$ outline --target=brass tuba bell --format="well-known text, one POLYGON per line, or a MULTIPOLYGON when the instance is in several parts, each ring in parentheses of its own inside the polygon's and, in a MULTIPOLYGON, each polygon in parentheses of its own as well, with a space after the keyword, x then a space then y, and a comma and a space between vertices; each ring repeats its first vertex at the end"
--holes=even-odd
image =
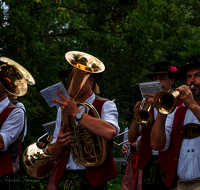
POLYGON ((4 90, 4 91, 8 92, 9 96, 9 97, 13 97, 10 99, 13 99, 18 96, 22 96, 25 95, 28 89, 28 84, 30 85, 34 85, 35 83, 35 81, 31 74, 22 66, 16 62, 10 59, 5 57, 1 57, 0 60, 1 61, 5 63, 0 66, 0 85, 4 90))
POLYGON ((151 108, 151 104, 149 104, 146 100, 146 99, 145 97, 142 101, 141 105, 140 103, 140 107, 134 114, 134 118, 136 122, 140 125, 147 126, 151 124, 153 119, 152 116, 152 114, 150 112, 151 108))
MULTIPOLYGON (((103 138, 97 136, 93 134, 87 129, 79 123, 77 124, 75 118, 62 113, 62 122, 66 123, 67 127, 69 130, 71 138, 71 151, 72 157, 75 163, 79 162, 83 165, 90 167, 97 166, 103 163, 107 155, 106 148, 107 150, 107 140, 103 138)), ((72 71, 70 79, 68 85, 67 90, 71 98, 76 100, 80 91, 88 78, 89 78, 91 74, 98 74, 104 71, 105 67, 103 63, 98 59, 88 54, 82 52, 74 51, 70 51, 65 54, 66 60, 73 66, 72 71)), ((91 109, 95 117, 100 118, 98 113, 94 107, 90 104, 86 102, 78 103, 76 104, 85 107, 85 112, 87 112, 87 109, 91 109)))

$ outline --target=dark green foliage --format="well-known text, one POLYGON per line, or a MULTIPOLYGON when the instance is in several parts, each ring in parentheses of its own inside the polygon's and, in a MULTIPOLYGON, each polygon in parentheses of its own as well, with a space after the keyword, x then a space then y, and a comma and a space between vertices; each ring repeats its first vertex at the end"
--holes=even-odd
MULTIPOLYGON (((119 124, 122 132, 127 126, 124 122, 123 113, 128 107, 127 103, 137 100, 142 100, 137 83, 148 81, 144 76, 152 70, 153 65, 156 61, 167 60, 172 61, 174 65, 179 68, 187 63, 190 56, 194 54, 199 54, 200 50, 199 39, 200 34, 199 25, 199 14, 200 6, 199 1, 192 0, 188 1, 176 0, 170 0, 166 1, 154 0, 149 1, 143 0, 138 1, 106 0, 32 0, 28 1, 22 0, 2 0, 0 4, 0 34, 1 38, 0 43, 0 56, 4 56, 14 60, 26 68, 32 74, 36 81, 36 86, 30 86, 27 94, 19 99, 26 107, 28 119, 28 131, 23 148, 27 147, 30 143, 34 142, 45 133, 42 124, 52 121, 56 119, 56 108, 50 108, 45 101, 40 93, 41 90, 62 80, 57 72, 67 68, 68 64, 64 56, 67 51, 82 51, 90 54, 98 58, 104 63, 106 68, 103 79, 99 83, 101 93, 100 96, 113 100, 114 98, 119 112, 119 124)), ((29 188, 27 183, 15 188, 22 189, 30 189, 33 187, 36 189, 45 189, 47 180, 45 179, 37 183, 31 183, 29 188)), ((114 157, 120 157, 121 148, 115 147, 114 153, 114 157)), ((23 169, 18 175, 26 175, 23 169)), ((181 84, 176 82, 178 87, 181 84)), ((115 180, 121 180, 121 177, 115 180)))

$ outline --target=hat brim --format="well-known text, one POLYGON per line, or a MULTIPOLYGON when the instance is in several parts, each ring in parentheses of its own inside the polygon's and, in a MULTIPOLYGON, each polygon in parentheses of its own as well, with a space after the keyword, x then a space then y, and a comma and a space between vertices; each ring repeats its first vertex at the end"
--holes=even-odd
POLYGON ((173 72, 157 72, 152 74, 146 75, 145 76, 149 78, 151 80, 153 80, 154 76, 154 75, 167 74, 168 74, 169 78, 172 78, 177 79, 177 71, 173 72))
MULTIPOLYGON (((94 79, 94 83, 95 83, 99 82, 102 78, 103 76, 103 72, 99 73, 93 73, 94 79)), ((71 68, 66 70, 60 71, 57 72, 59 73, 61 77, 66 78, 68 78, 69 71, 73 70, 71 68)))
POLYGON ((192 64, 188 64, 182 67, 178 70, 178 77, 177 75, 178 80, 179 80, 184 84, 186 84, 186 73, 188 69, 196 67, 200 67, 200 63, 198 62, 192 64))
POLYGON ((99 73, 95 73, 93 74, 94 78, 94 83, 95 83, 99 82, 102 78, 103 76, 103 72, 99 73))
POLYGON ((68 78, 68 75, 69 71, 73 70, 71 69, 66 69, 68 70, 58 71, 58 73, 59 73, 61 77, 66 78, 68 78))

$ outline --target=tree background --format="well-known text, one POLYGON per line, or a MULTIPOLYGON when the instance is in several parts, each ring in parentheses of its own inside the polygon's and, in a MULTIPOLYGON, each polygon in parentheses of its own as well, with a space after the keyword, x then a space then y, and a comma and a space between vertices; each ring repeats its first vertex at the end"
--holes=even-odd
MULTIPOLYGON (((144 75, 151 72, 155 62, 165 60, 169 60, 178 68, 186 64, 191 56, 200 52, 200 21, 199 17, 200 6, 199 1, 193 0, 184 1, 182 0, 170 0, 166 1, 154 0, 97 0, 93 1, 87 0, 4 0, 0 2, 0 56, 12 59, 27 69, 32 75, 37 83, 33 86, 30 86, 26 95, 17 99, 25 105, 28 119, 28 132, 23 145, 23 150, 30 144, 34 142, 45 133, 42 124, 56 120, 56 108, 49 107, 39 91, 61 81, 65 82, 59 75, 57 71, 66 69, 69 65, 65 58, 65 53, 69 51, 80 51, 88 53, 96 57, 102 61, 106 68, 103 79, 98 84, 100 88, 100 96, 107 98, 111 100, 115 99, 119 114, 119 124, 122 133, 129 124, 125 119, 123 114, 125 110, 128 110, 128 103, 142 99, 137 83, 149 81, 144 75)), ((26 180, 20 183, 16 183, 16 189, 45 189, 48 178, 36 180, 27 175, 23 168, 18 172, 17 176, 26 176, 30 181, 26 180)), ((108 189, 121 189, 121 173, 118 178, 111 180, 108 184, 108 189)), ((114 158, 120 158, 121 147, 114 147, 114 158)), ((122 137, 115 140, 118 142, 122 141, 122 137)), ((176 85, 181 85, 177 80, 176 85)), ((117 165, 119 171, 121 166, 117 165)))

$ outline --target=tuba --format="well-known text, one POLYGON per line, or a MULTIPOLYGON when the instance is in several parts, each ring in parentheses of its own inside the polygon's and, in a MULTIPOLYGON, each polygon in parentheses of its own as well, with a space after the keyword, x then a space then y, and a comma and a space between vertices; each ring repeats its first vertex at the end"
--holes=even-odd
POLYGON ((17 96, 22 96, 27 93, 28 86, 25 78, 18 68, 12 65, 5 63, 0 66, 0 95, 4 95, 2 94, 7 93, 10 95, 17 96))
MULTIPOLYGON (((29 175, 36 178, 43 178, 47 176, 51 173, 55 163, 54 162, 51 158, 51 145, 50 143, 48 144, 38 141, 49 133, 47 133, 45 134, 36 141, 38 142, 33 143, 26 148, 23 154, 23 164, 24 168, 29 175)), ((47 140, 47 141, 51 142, 52 140, 52 136, 51 139, 48 135, 47 140)))
MULTIPOLYGON (((71 141, 71 152, 73 160, 76 164, 78 162, 87 167, 97 166, 103 163, 107 155, 106 148, 107 150, 107 140, 93 134, 87 129, 78 122, 78 124, 74 117, 62 113, 62 120, 66 125, 70 133, 71 141)), ((103 63, 98 59, 88 54, 81 52, 74 51, 70 51, 65 54, 66 59, 72 66, 72 70, 70 78, 67 89, 68 94, 69 93, 70 97, 76 100, 80 91, 88 78, 93 74, 98 74, 104 71, 105 67, 103 63)), ((86 102, 78 103, 77 102, 77 106, 83 106, 86 113, 89 108, 95 117, 100 118, 98 113, 94 107, 90 104, 86 102)))
POLYGON ((1 57, 0 60, 1 61, 5 63, 0 66, 0 86, 7 92, 8 92, 10 98, 13 99, 18 96, 22 96, 25 95, 28 89, 28 84, 30 85, 34 85, 35 83, 35 81, 31 74, 22 66, 16 62, 10 59, 5 57, 1 57))
POLYGON ((149 104, 146 100, 146 99, 145 97, 142 101, 141 105, 140 103, 140 107, 134 114, 134 118, 136 122, 140 125, 147 126, 151 124, 153 119, 152 116, 152 114, 150 112, 151 108, 151 104, 149 104))
MULTIPOLYGON (((163 114, 169 114, 173 112, 175 110, 176 106, 177 99, 181 96, 181 92, 179 91, 175 91, 171 92, 167 91, 161 91, 159 92, 155 95, 154 102, 155 107, 158 111, 159 112, 163 114)), ((192 86, 189 86, 190 89, 194 89, 194 85, 190 85, 192 86)))

